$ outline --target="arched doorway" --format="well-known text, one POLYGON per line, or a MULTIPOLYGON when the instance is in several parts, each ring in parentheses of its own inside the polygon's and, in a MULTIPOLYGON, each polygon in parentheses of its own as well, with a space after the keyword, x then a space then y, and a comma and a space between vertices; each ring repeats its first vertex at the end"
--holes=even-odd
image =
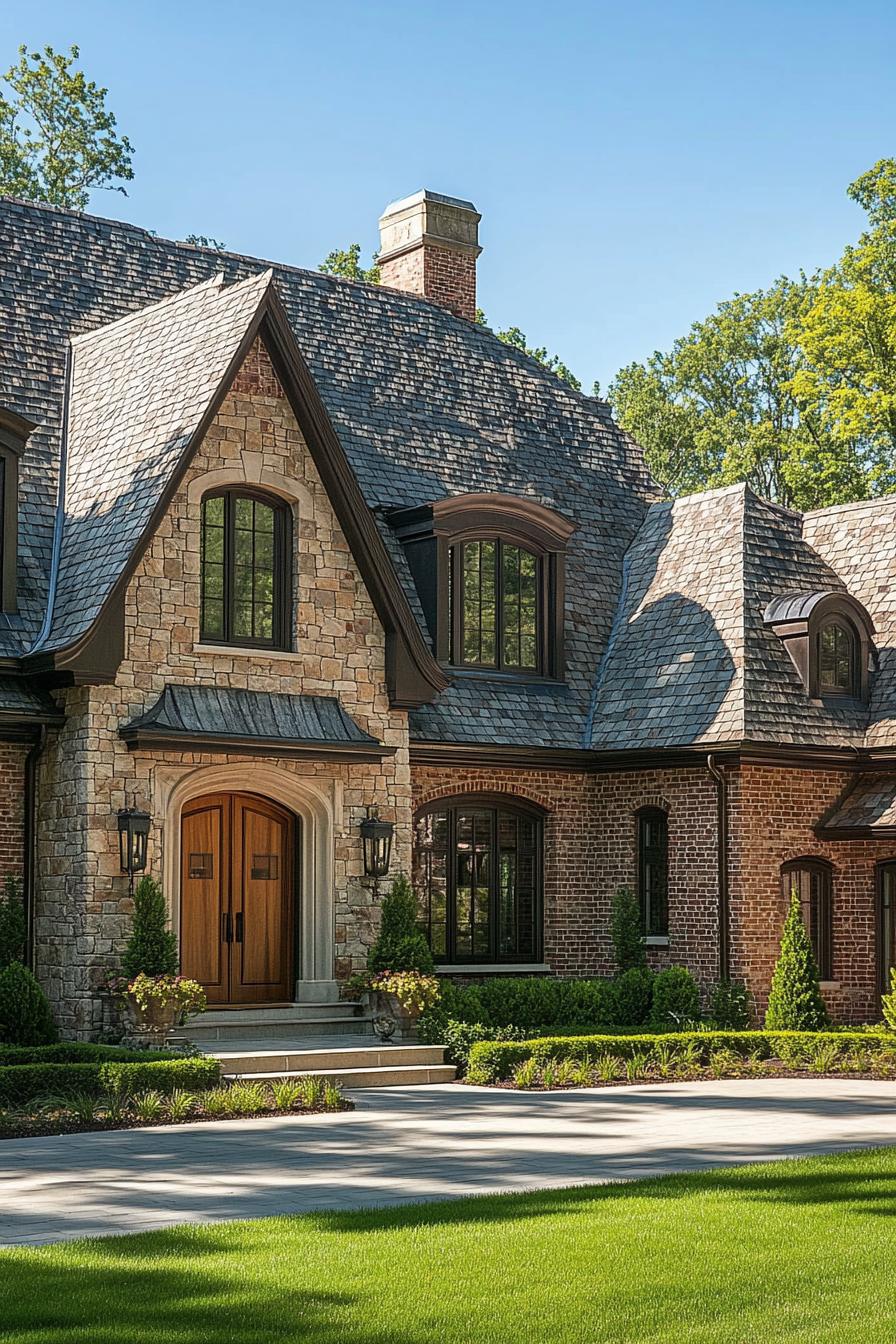
POLYGON ((297 829, 294 815, 268 799, 249 793, 214 793, 191 799, 181 813, 180 941, 181 973, 202 983, 210 1003, 240 1004, 282 1002, 292 999, 294 993, 296 857, 297 829))

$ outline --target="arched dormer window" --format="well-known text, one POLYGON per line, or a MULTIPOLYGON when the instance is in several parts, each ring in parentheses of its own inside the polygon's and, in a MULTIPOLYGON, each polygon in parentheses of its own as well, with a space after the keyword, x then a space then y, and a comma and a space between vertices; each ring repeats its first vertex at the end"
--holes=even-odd
POLYGON ((29 436, 36 426, 32 422, 4 407, 0 407, 0 610, 13 613, 17 608, 17 586, 18 492, 19 460, 29 436))
POLYGON ((457 670, 522 678, 563 678, 564 554, 575 524, 532 499, 495 494, 453 496, 422 507, 395 511, 389 519, 404 547, 440 663, 457 670))
POLYGON ((242 487, 213 490, 202 498, 201 554, 200 637, 203 642, 254 647, 288 649, 291 606, 291 519, 289 507, 276 497, 242 487))
POLYGON ((817 637, 817 652, 818 686, 821 694, 829 693, 851 695, 857 694, 856 664, 857 660, 857 638, 852 624, 841 618, 827 620, 819 626, 817 637))
POLYGON ((867 700, 869 688, 869 670, 873 655, 874 624, 864 606, 849 594, 841 591, 817 591, 809 593, 789 593, 770 602, 765 611, 765 621, 782 640, 810 697, 817 699, 836 696, 867 700))

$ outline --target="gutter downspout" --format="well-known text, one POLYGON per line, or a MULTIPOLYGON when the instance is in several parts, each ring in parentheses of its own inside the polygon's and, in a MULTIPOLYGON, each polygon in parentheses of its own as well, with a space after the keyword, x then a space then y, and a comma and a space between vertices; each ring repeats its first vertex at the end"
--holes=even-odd
POLYGON ((707 769, 717 784, 717 837, 718 878, 719 978, 722 982, 730 978, 730 911, 728 869, 728 795, 727 777, 724 768, 720 766, 714 754, 709 754, 706 761, 707 769))
POLYGON ((37 763, 46 746, 47 728, 45 724, 41 724, 35 741, 27 753, 24 769, 24 842, 23 887, 26 927, 26 939, 25 958, 27 967, 33 970, 34 954, 34 915, 36 884, 37 856, 37 763))

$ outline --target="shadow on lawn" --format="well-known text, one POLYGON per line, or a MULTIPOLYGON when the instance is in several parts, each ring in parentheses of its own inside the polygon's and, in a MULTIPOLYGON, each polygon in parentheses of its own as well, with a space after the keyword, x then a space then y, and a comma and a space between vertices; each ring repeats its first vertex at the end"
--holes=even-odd
POLYGON ((411 1227, 498 1222, 562 1215, 590 1202, 596 1205, 608 1200, 673 1200, 705 1193, 724 1193, 771 1204, 816 1205, 852 1204, 856 1213, 896 1216, 896 1148, 843 1149, 825 1156, 802 1156, 760 1165, 721 1167, 594 1185, 584 1184, 560 1189, 456 1199, 354 1211, 310 1213, 304 1217, 321 1231, 340 1233, 374 1232, 411 1227), (883 1161, 888 1163, 886 1170, 872 1171, 868 1166, 883 1161), (818 1171, 818 1164, 838 1164, 830 1172, 818 1171), (805 1172, 805 1162, 811 1162, 813 1171, 805 1172))
POLYGON ((209 1228, 198 1236, 176 1229, 125 1238, 110 1238, 85 1249, 89 1243, 4 1254, 0 1259, 0 1342, 39 1344, 191 1344, 270 1344, 274 1341, 300 1341, 307 1344, 414 1344, 414 1338, 391 1328, 387 1336, 364 1325, 363 1294, 297 1290, 265 1276, 279 1258, 277 1244, 259 1245, 257 1235, 231 1225, 224 1236, 209 1228), (260 1274, 239 1274, 241 1259, 248 1266, 261 1264, 260 1274), (209 1261, 226 1256, 227 1267, 224 1271, 209 1261))

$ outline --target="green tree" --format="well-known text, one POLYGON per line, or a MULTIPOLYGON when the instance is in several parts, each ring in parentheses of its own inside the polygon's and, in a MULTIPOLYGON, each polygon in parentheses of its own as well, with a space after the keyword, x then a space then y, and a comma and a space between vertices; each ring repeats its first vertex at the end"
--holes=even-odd
POLYGON ((803 917, 798 893, 794 890, 784 926, 779 958, 775 967, 765 1019, 766 1030, 814 1031, 822 1029, 829 1025, 829 1018, 819 987, 819 973, 809 935, 803 917))
POLYGON ((186 235, 183 241, 189 244, 218 251, 224 251, 226 247, 225 243, 211 236, 191 233, 186 235))
POLYGON ((161 886, 147 873, 138 882, 134 895, 134 912, 132 932, 122 959, 123 972, 131 979, 142 972, 151 976, 176 974, 179 968, 176 935, 168 928, 167 911, 161 886))
POLYGON ((612 900, 610 930, 616 964, 620 974, 632 969, 646 967, 647 961, 642 932, 639 904, 633 892, 628 887, 621 887, 615 893, 612 900))
POLYGON ((797 376, 805 363, 800 337, 802 322, 816 295, 816 281, 803 275, 795 282, 782 277, 770 289, 735 296, 677 340, 668 354, 656 353, 645 363, 622 368, 613 381, 609 395, 620 423, 644 447, 647 463, 661 487, 672 495, 745 481, 764 497, 804 510, 862 497, 868 490, 867 465, 854 442, 839 442, 825 424, 816 404, 803 393, 797 376))
MULTIPOLYGON (((530 347, 526 336, 519 327, 514 326, 494 333, 499 340, 531 357, 575 390, 581 391, 581 383, 557 355, 548 353, 546 347, 530 347)), ((488 328, 486 316, 480 308, 476 310, 476 320, 479 325, 488 328)))
POLYGON ((319 266, 319 271, 345 279, 376 284, 380 284, 380 272, 377 262, 377 253, 373 254, 370 266, 365 268, 361 263, 361 244, 352 242, 347 249, 336 249, 330 252, 319 266))
POLYGON ((824 432, 842 451, 866 464, 870 494, 896 490, 896 159, 883 159, 850 185, 848 195, 867 212, 869 225, 855 245, 848 246, 838 264, 823 274, 795 332, 805 358, 790 380, 794 395, 810 408, 824 432))
POLYGON ((399 874, 395 879, 390 890, 383 898, 379 934, 368 955, 368 968, 373 974, 386 970, 432 972, 434 964, 432 954, 426 939, 417 926, 417 900, 410 883, 405 875, 399 874))
POLYGON ((66 54, 47 46, 40 53, 20 46, 18 62, 8 69, 0 82, 0 193, 84 210, 91 190, 103 188, 125 192, 122 182, 133 179, 131 163, 133 149, 127 138, 117 136, 115 118, 105 105, 107 90, 90 81, 74 65, 80 54, 76 45, 66 54))

